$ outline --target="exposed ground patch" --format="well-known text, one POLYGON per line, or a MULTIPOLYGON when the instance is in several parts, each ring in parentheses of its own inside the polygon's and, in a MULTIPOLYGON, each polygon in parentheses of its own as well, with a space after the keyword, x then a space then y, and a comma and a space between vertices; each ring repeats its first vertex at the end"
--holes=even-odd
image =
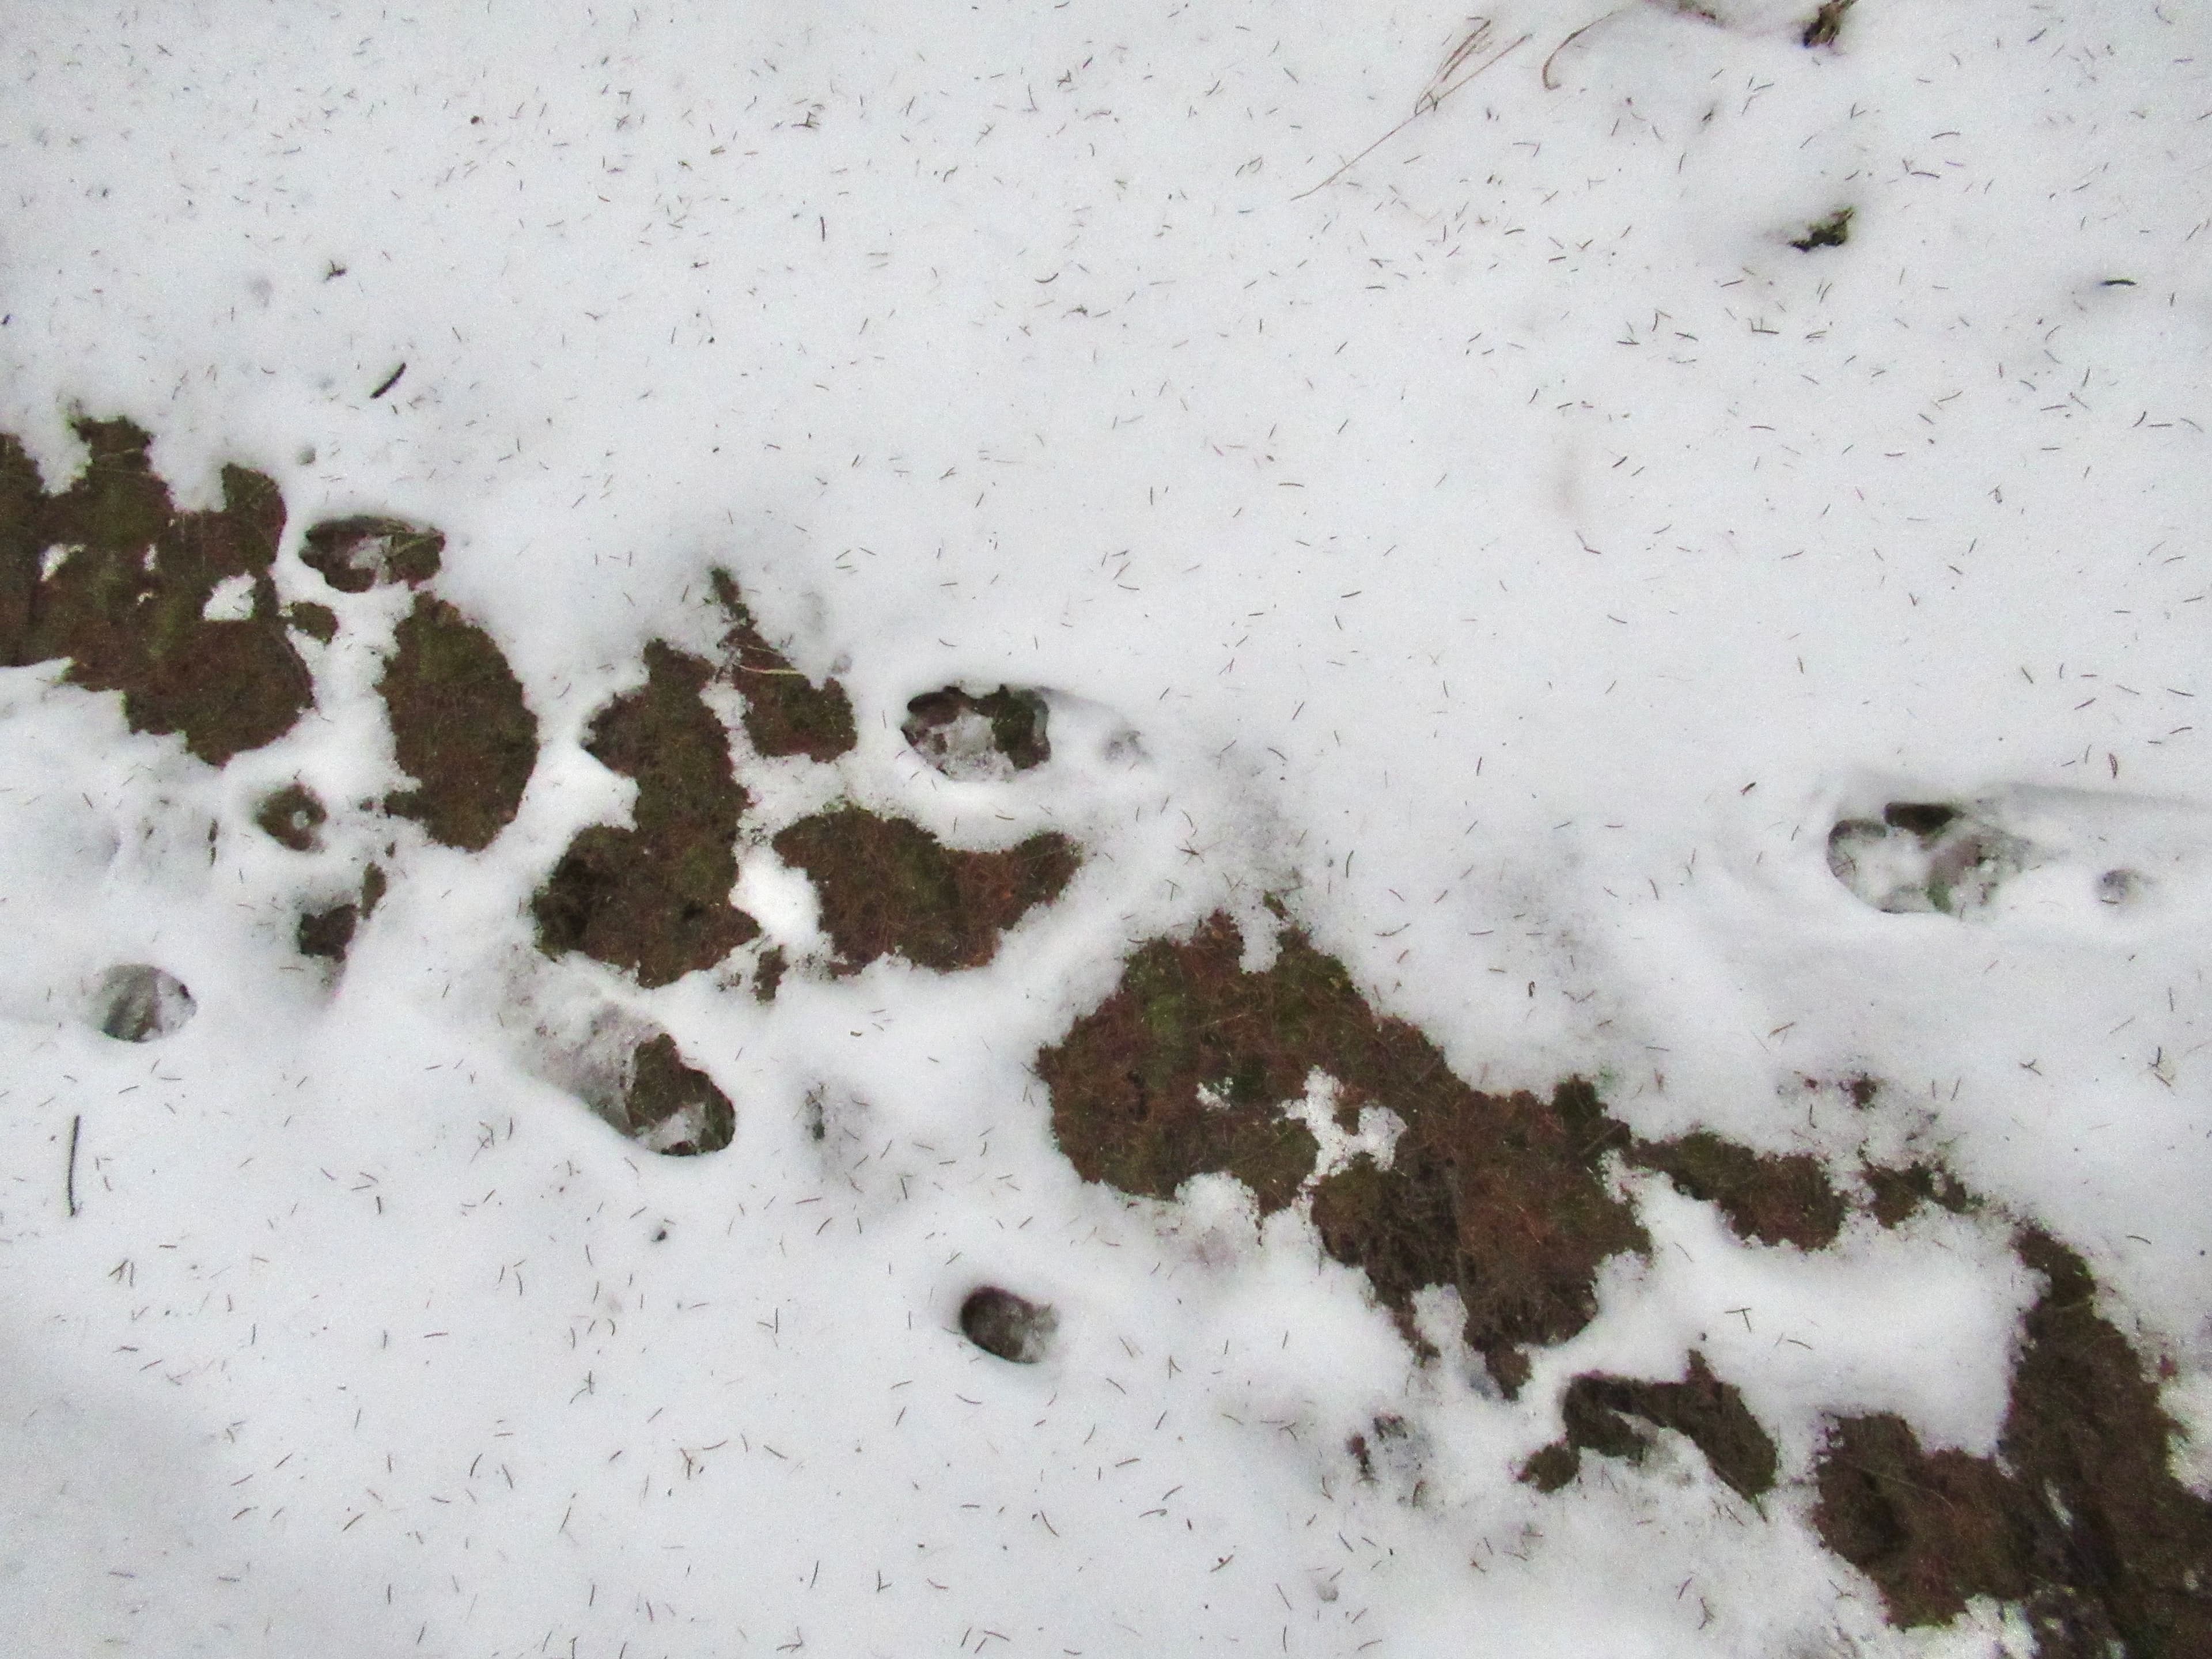
POLYGON ((1861 1172, 1871 1195, 1870 1211, 1877 1222, 1886 1228, 1896 1228, 1923 1207, 1931 1204, 1956 1214, 1969 1214, 1980 1206, 1978 1200, 1939 1162, 1924 1160, 1898 1167, 1863 1164, 1861 1172))
POLYGON ((295 945, 302 957, 342 965, 349 949, 359 923, 374 913, 386 890, 386 879, 380 867, 372 865, 365 871, 360 899, 301 914, 295 927, 295 945))
POLYGON ((231 465, 222 471, 223 506, 215 512, 179 514, 149 460, 149 435, 128 420, 76 422, 89 453, 84 472, 59 495, 46 495, 26 452, 14 437, 0 434, 0 666, 69 658, 68 680, 91 690, 121 691, 125 718, 135 731, 180 734, 191 752, 214 766, 282 736, 312 700, 312 678, 284 629, 270 573, 286 519, 280 491, 266 476, 231 465))
POLYGON ((532 902, 540 948, 551 956, 575 951, 633 974, 643 987, 658 987, 715 963, 759 933, 757 922, 728 902, 737 875, 737 827, 750 800, 733 775, 726 731, 701 696, 713 674, 708 664, 656 641, 646 647, 647 683, 609 705, 591 726, 585 746, 602 764, 637 781, 632 829, 593 825, 579 833, 532 902))
POLYGON ((476 852, 489 845, 515 815, 537 758, 537 721, 508 664, 489 635, 440 599, 419 592, 410 612, 398 624, 396 649, 378 683, 394 737, 398 762, 417 786, 389 797, 386 809, 419 822, 433 838, 447 846, 476 852))
POLYGON ((1289 1205, 1314 1167, 1317 1147, 1304 1123, 1283 1116, 1279 1104, 1302 1097, 1315 1070, 1337 1079, 1339 1118, 1349 1124, 1370 1103, 1395 1112, 1406 1124, 1388 1170, 1363 1157, 1314 1188, 1313 1219, 1331 1256, 1363 1270, 1411 1343, 1430 1352, 1413 1325, 1413 1295, 1431 1284, 1456 1287, 1465 1310, 1465 1337, 1510 1395, 1527 1378, 1526 1347, 1559 1342, 1583 1328, 1595 1314, 1594 1275, 1606 1256, 1649 1245, 1629 1206, 1609 1194, 1600 1169, 1604 1154, 1628 1142, 1585 1081, 1567 1079, 1547 1102, 1525 1091, 1502 1097, 1470 1089, 1416 1028, 1370 1010, 1340 964, 1287 929, 1271 969, 1246 974, 1236 923, 1217 915, 1185 943, 1153 940, 1133 956, 1115 993, 1036 1062, 1052 1094, 1054 1132, 1079 1174, 1129 1192, 1165 1199, 1194 1174, 1224 1171, 1249 1185, 1264 1212, 1289 1205))
POLYGON ((1808 252, 1819 249, 1844 246, 1849 240, 1855 209, 1846 206, 1837 210, 1822 219, 1808 224, 1800 234, 1790 240, 1790 245, 1797 251, 1808 252))
POLYGON ((1718 1478, 1744 1498, 1757 1500, 1773 1486, 1778 1461, 1775 1444, 1733 1386, 1715 1377, 1699 1352, 1690 1352, 1686 1381, 1662 1383, 1591 1373, 1577 1376, 1570 1384, 1563 1402, 1564 1433, 1561 1440, 1532 1455, 1521 1477, 1543 1492, 1555 1492, 1574 1480, 1584 1450, 1640 1465, 1652 1445, 1645 1425, 1679 1431, 1698 1448, 1718 1478))
POLYGON ((1035 1303, 1001 1287, 986 1285, 965 1297, 958 1316, 962 1333, 978 1348, 1000 1358, 1016 1364, 1033 1364, 1047 1356, 1058 1322, 1056 1311, 1049 1305, 1035 1303))
POLYGON ((2045 1659, 2128 1655, 2129 1659, 2164 1659, 2212 1652, 2212 1507, 2173 1479, 2166 1452, 2174 1428, 2135 1352, 2095 1307, 2094 1281, 2080 1257, 2045 1234, 2031 1229, 2017 1243, 2023 1261, 2046 1279, 2046 1289, 2028 1314, 1996 1461, 1923 1449, 1907 1424, 1885 1414, 1837 1422, 1816 1468, 1815 1524, 1827 1547, 1866 1572, 1881 1590, 1890 1621, 1903 1626, 1948 1623, 1977 1595, 2021 1604, 2045 1659))
POLYGON ((732 1103, 709 1076, 684 1062, 674 1038, 664 1032, 638 1045, 632 1054, 629 1078, 621 1100, 625 1121, 617 1126, 651 1150, 669 1156, 696 1156, 723 1149, 734 1139, 735 1114, 732 1103))
POLYGON ((1050 757, 1048 707, 1040 694, 1003 686, 979 698, 957 687, 947 687, 910 699, 902 732, 908 744, 935 769, 955 781, 995 781, 1040 766, 1050 757))
POLYGON ((333 587, 346 593, 362 593, 381 583, 397 581, 416 586, 438 574, 445 538, 437 529, 381 516, 353 516, 319 522, 305 532, 301 559, 333 587))
POLYGON ((819 893, 822 924, 836 952, 836 971, 848 974, 882 957, 897 955, 919 966, 945 972, 981 966, 995 954, 1000 935, 1034 907, 1058 897, 1081 863, 1075 844, 1057 833, 1039 834, 1004 852, 974 852, 949 848, 918 825, 848 806, 797 822, 775 836, 772 846, 784 862, 805 872, 819 893))
POLYGON ((291 850, 304 853, 313 851, 319 844, 319 831, 328 815, 320 800, 301 783, 295 782, 267 796, 256 811, 254 822, 267 835, 291 850))
POLYGON ((842 685, 832 678, 817 688, 761 635, 733 579, 719 569, 711 575, 714 597, 731 621, 720 649, 746 704, 742 723, 757 751, 766 757, 803 756, 820 763, 833 760, 854 747, 857 733, 850 702, 842 685))
POLYGON ((1829 1182, 1818 1160, 1808 1155, 1762 1155, 1702 1129, 1674 1140, 1657 1143, 1637 1141, 1625 1152, 1628 1163, 1662 1174, 1687 1197, 1717 1206, 1739 1237, 1769 1245, 1790 1243, 1807 1250, 1824 1248, 1834 1242, 1847 1212, 1844 1200, 1829 1182))

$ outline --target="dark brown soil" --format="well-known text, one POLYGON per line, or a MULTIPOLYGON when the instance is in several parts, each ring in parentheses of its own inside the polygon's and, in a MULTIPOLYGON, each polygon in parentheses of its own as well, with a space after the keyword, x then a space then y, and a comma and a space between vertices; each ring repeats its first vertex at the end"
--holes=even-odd
POLYGON ((1033 1364, 1045 1357, 1057 1326, 1056 1311, 1050 1306, 1034 1303, 999 1286, 981 1286, 963 1301, 958 1320, 963 1334, 979 1348, 1003 1360, 1018 1364, 1033 1364))
POLYGON ((1549 1493, 1572 1481, 1584 1450, 1640 1464, 1650 1447, 1650 1437, 1639 1423, 1679 1431, 1698 1446, 1717 1477, 1744 1498, 1757 1500, 1773 1487, 1778 1457, 1772 1440, 1745 1404, 1735 1386, 1715 1378, 1699 1352, 1690 1352, 1686 1380, 1676 1383, 1640 1381, 1596 1374, 1579 1375, 1569 1386, 1564 1402, 1565 1434, 1560 1441, 1533 1455, 1521 1478, 1549 1493))
POLYGON ((992 751, 1013 772, 1031 769, 1050 759, 1047 704, 1038 693, 1003 686, 979 698, 957 687, 948 687, 910 699, 902 732, 908 744, 937 770, 957 775, 988 763, 985 757, 955 755, 949 739, 964 716, 977 716, 990 726, 992 751))
POLYGON ((787 957, 781 946, 769 945, 759 953, 752 988, 757 1000, 763 1003, 772 1002, 788 968, 787 957))
POLYGON ((1790 1243, 1808 1250, 1832 1244, 1845 1217, 1846 1206, 1827 1180, 1820 1163, 1809 1155, 1762 1155, 1702 1130, 1674 1140, 1656 1143, 1636 1141, 1625 1154, 1631 1164, 1663 1174, 1687 1197, 1718 1206, 1739 1237, 1766 1244, 1790 1243))
POLYGON ((418 787, 388 798, 387 810, 419 822, 433 838, 447 846, 476 852, 487 847, 513 819, 535 764, 538 724, 505 658, 488 635, 442 600, 419 593, 398 627, 396 649, 379 683, 394 736, 398 762, 418 787))
POLYGON ((343 964, 361 921, 374 914, 386 890, 386 878, 380 868, 372 864, 364 872, 360 901, 343 903, 300 915, 295 930, 295 947, 302 957, 343 964))
POLYGON ((291 850, 304 853, 313 851, 319 842, 319 830, 328 816, 319 799, 302 784, 296 782, 267 796, 256 811, 254 822, 265 833, 291 850))
POLYGON ((297 601, 287 607, 283 616, 289 625, 320 643, 327 644, 335 637, 337 627, 336 612, 327 606, 313 601, 297 601))
POLYGON ((686 1064, 672 1036, 663 1033, 640 1044, 634 1052, 631 1079, 623 1103, 628 1117, 627 1133, 666 1156, 694 1156, 719 1151, 732 1144, 736 1119, 732 1104, 708 1075, 686 1064))
POLYGON ((1977 1200, 1941 1163, 1921 1160, 1898 1169, 1867 1164, 1861 1170, 1872 1194, 1871 1212, 1880 1225, 1891 1229, 1899 1225, 1924 1205, 1933 1204, 1957 1214, 1970 1213, 1978 1206, 1977 1200))
POLYGON ((806 872, 820 896, 822 924, 836 952, 836 972, 853 973, 878 958, 896 954, 921 967, 945 971, 979 967, 992 960, 1002 933, 1033 908, 1058 897, 1081 863, 1074 843, 1057 834, 1041 834, 1001 853, 950 849, 920 826, 847 806, 795 823, 774 838, 774 848, 786 863, 806 872))
POLYGON ((2160 1407, 2156 1389, 2121 1333, 2095 1311, 2094 1280, 2077 1255, 2033 1229, 2018 1241, 2021 1260, 2045 1277, 2047 1287, 2028 1315, 1996 1461, 1922 1449, 1908 1425, 1892 1415, 1847 1419, 1835 1424, 1816 1469, 1815 1524, 1827 1546, 1875 1580, 1893 1623, 1906 1626, 1947 1623, 1977 1594, 2023 1604, 2044 1659, 2179 1659, 2212 1653, 2212 1508, 2172 1476, 2166 1450, 2174 1426, 2160 1407))
POLYGON ((1054 1131, 1080 1176, 1130 1192, 1165 1199, 1194 1174, 1225 1171, 1250 1186, 1264 1212, 1287 1206, 1313 1168, 1317 1149, 1305 1125, 1278 1113, 1278 1103, 1301 1097, 1315 1068, 1337 1079, 1340 1115, 1351 1122, 1365 1103, 1388 1107, 1407 1124, 1389 1170, 1362 1159, 1318 1183, 1312 1216, 1329 1255, 1364 1271, 1416 1349, 1430 1352, 1413 1325, 1413 1296, 1427 1285, 1455 1285, 1466 1309, 1466 1338, 1510 1395, 1527 1378, 1526 1346, 1554 1344, 1582 1328, 1595 1314, 1594 1275, 1606 1256, 1649 1247, 1630 1208, 1607 1193, 1601 1160, 1628 1139, 1581 1079, 1562 1082, 1548 1103, 1527 1091, 1500 1097, 1468 1088, 1415 1027, 1370 1011, 1339 963, 1286 930, 1273 968, 1245 974, 1236 924, 1216 915, 1188 942, 1152 941, 1133 956, 1115 993, 1036 1063, 1052 1095, 1054 1131))
POLYGON ((750 804, 732 769, 727 731, 701 696, 713 674, 708 664, 656 641, 646 647, 647 684, 611 703, 593 722, 586 747, 603 764, 637 781, 633 829, 592 825, 577 836, 532 902, 540 948, 550 956, 576 951, 633 974, 643 987, 658 987, 715 963, 759 933, 757 923, 728 902, 736 878, 738 823, 750 804))
POLYGON ((351 902, 300 915, 295 932, 295 946, 301 957, 342 963, 350 945, 360 916, 358 907, 351 902))
POLYGON ((399 520, 376 516, 356 516, 322 521, 304 533, 301 560, 337 591, 361 593, 382 582, 397 581, 416 586, 438 574, 445 538, 440 531, 399 520))
POLYGON ((281 493, 269 477, 232 465, 222 470, 224 507, 210 513, 179 514, 149 461, 149 435, 126 420, 76 423, 90 454, 83 474, 59 495, 46 495, 18 441, 0 434, 0 666, 69 658, 69 680, 93 690, 120 690, 126 720, 138 732, 181 734, 191 751, 214 766, 282 736, 312 700, 312 683, 281 619, 270 571, 286 520, 281 493), (219 585, 240 576, 251 582, 251 614, 241 621, 204 621, 202 611, 219 585), (52 574, 41 576, 42 556, 53 547, 70 550, 52 574))
POLYGON ((760 634, 734 580, 724 571, 713 572, 714 597, 730 617, 731 625, 720 646, 726 663, 745 701, 744 727, 757 752, 769 757, 802 755, 818 762, 830 762, 854 747, 857 733, 850 702, 842 685, 833 678, 817 688, 760 634))

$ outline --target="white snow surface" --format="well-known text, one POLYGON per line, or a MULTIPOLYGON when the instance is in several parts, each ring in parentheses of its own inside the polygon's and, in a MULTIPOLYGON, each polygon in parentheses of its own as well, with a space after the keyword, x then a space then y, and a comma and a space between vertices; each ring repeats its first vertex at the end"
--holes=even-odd
POLYGON ((399 781, 372 684, 401 599, 355 600, 301 724, 217 773, 43 666, 0 672, 0 1627, 21 1655, 1455 1654, 1512 1656, 2024 1653, 2025 1631, 1984 1603, 1948 1631, 1893 1632, 1870 1583, 1819 1545, 1807 1473, 1829 1416, 1899 1411, 1929 1444, 1992 1449, 2029 1275, 2007 1243, 2030 1219, 2086 1256, 2119 1327, 2170 1375, 2178 1469, 2212 1468, 2211 775, 2203 732, 2212 520, 2212 16, 2172 0, 1857 0, 1836 47, 1805 50, 1800 7, 1498 3, 1472 53, 1461 12, 1305 3, 261 6, 13 7, 0 56, 0 415, 58 489, 82 463, 73 416, 134 419, 183 505, 212 505, 225 462, 269 472, 290 511, 279 594, 328 599, 296 555, 302 526, 343 512, 400 514, 447 532, 438 592, 490 629, 526 688, 545 748, 517 821, 479 855, 354 807, 399 781), (1622 1174, 1656 1249, 1607 1267, 1598 1318, 1506 1401, 1462 1345, 1422 1365, 1299 1208, 1268 1218, 1224 1177, 1156 1203, 1081 1182, 1055 1146, 1033 1059, 1107 994, 1133 945, 1226 908, 1262 936, 1267 893, 1478 1086, 1540 1088, 1578 1072, 1644 1136, 1699 1127, 1830 1165, 1938 1152, 1993 1210, 1850 1226, 1831 1252, 1747 1244, 1660 1178, 1622 1174), (788 980, 772 1005, 712 972, 654 991, 533 947, 527 901, 577 828, 628 811, 580 736, 656 635, 702 645, 718 564, 801 669, 847 684, 863 738, 832 768, 735 755, 757 803, 738 897, 794 947, 817 938, 811 896, 764 836, 842 795, 981 848, 1054 828, 1083 843, 1082 873, 980 970, 788 980), (1577 1371, 1678 1378, 1696 1347, 1776 1435, 1784 1480, 1760 1505, 1737 1498, 1680 1439, 1546 1497, 1514 1480, 1577 1371), (655 1158, 580 1104, 553 1040, 607 1008, 668 1030, 737 1103, 735 1144, 699 1159, 655 1158), (1884 914, 1830 872, 1828 830, 1893 800, 1961 801, 2027 850, 1989 902, 1965 914, 1884 914), (897 731, 909 696, 1006 683, 1048 693, 1054 758, 1019 777, 954 782, 920 764, 897 731), (336 984, 292 951, 293 918, 345 895, 373 854, 393 879, 336 984), (985 1282, 1057 1309, 1050 1356, 1016 1367, 963 1340, 956 1310, 985 1282), (96 1030, 104 975, 137 963, 189 987, 191 1018, 143 1045, 96 1030), (297 777, 339 807, 313 856, 256 836, 254 803, 297 777), (1386 1413, 1407 1425, 1362 1482, 1346 1443, 1386 1413), (1844 246, 1789 245, 1848 205, 1844 246))

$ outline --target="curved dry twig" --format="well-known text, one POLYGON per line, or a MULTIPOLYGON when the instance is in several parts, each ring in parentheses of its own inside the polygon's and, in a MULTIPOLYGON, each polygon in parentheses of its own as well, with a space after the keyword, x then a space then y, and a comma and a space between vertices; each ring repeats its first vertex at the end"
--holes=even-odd
POLYGON ((1481 48, 1491 26, 1486 18, 1460 42, 1435 77, 1417 100, 1412 112, 1317 184, 1290 198, 1299 201, 1328 187, 1419 118, 1440 106, 1443 100, 1532 38, 1528 33, 1496 52, 1458 79, 1439 87, 1462 63, 1481 48))

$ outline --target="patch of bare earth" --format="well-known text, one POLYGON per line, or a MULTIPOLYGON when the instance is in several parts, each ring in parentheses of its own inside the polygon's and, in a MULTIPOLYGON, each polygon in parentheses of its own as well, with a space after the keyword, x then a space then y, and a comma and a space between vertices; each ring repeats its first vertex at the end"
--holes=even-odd
POLYGON ((1001 936, 1032 908, 1058 897, 1081 863, 1075 844, 1059 834, 1041 834, 1001 852, 975 852, 948 848, 921 827, 848 805, 799 821, 775 836, 773 847, 783 861, 805 872, 819 894, 822 925, 836 953, 835 971, 849 974, 881 957, 896 955, 918 966, 946 972, 984 965, 994 956, 1001 936))
POLYGON ((1649 1248, 1631 1208, 1608 1191, 1601 1161, 1628 1139, 1585 1081, 1568 1079, 1546 1100, 1527 1091, 1499 1096, 1471 1089, 1415 1027, 1372 1012, 1340 964, 1287 929, 1272 968, 1248 974, 1236 923, 1217 915, 1185 942, 1152 940, 1134 953, 1114 993, 1036 1062, 1051 1093, 1054 1134, 1080 1175, 1130 1193, 1166 1199, 1194 1174, 1227 1172, 1249 1186, 1265 1212, 1289 1205, 1316 1164, 1313 1134, 1279 1108, 1302 1097, 1315 1070, 1337 1080, 1339 1116, 1349 1127, 1366 1103, 1388 1108, 1406 1123, 1388 1170, 1364 1157, 1321 1181, 1313 1191, 1313 1220, 1330 1255, 1361 1269, 1418 1352, 1432 1352, 1413 1324, 1413 1296, 1429 1285, 1455 1287, 1465 1310, 1465 1338, 1510 1395, 1528 1377, 1527 1350, 1571 1337, 1595 1314, 1595 1273, 1608 1255, 1649 1248))
POLYGON ((591 725, 585 747, 602 764, 637 781, 632 828, 592 825, 577 835, 532 902, 539 945, 550 956, 576 951, 632 974, 645 988, 661 986, 717 963, 759 933, 757 921, 729 902, 737 873, 737 829, 750 799, 734 775, 726 730, 702 695, 714 675, 709 664, 656 641, 646 647, 647 684, 612 702, 591 725))
POLYGON ((2175 1659, 2212 1653, 2212 1507, 2174 1479, 2167 1453, 2175 1429, 2139 1358, 2119 1331, 2097 1311, 2094 1279, 2078 1255, 2032 1228, 2017 1241, 2022 1261, 2045 1278, 2045 1290, 2028 1314, 1996 1459, 1923 1449, 1904 1420, 1885 1413, 1834 1423, 1816 1468, 1815 1524, 1827 1547, 1874 1579, 1892 1623, 1906 1626, 1948 1623, 1978 1595, 2021 1605, 2035 1634, 2041 1659, 2175 1659))
POLYGON ((47 495, 20 442, 0 434, 0 666, 68 658, 68 680, 93 690, 119 690, 125 718, 135 731, 180 734, 190 751, 214 766, 271 741, 289 729, 312 699, 312 678, 285 629, 270 573, 286 520, 278 486, 264 475, 232 465, 222 469, 223 507, 212 512, 179 513, 149 459, 149 435, 127 420, 79 421, 75 428, 89 451, 84 471, 58 495, 47 495))

